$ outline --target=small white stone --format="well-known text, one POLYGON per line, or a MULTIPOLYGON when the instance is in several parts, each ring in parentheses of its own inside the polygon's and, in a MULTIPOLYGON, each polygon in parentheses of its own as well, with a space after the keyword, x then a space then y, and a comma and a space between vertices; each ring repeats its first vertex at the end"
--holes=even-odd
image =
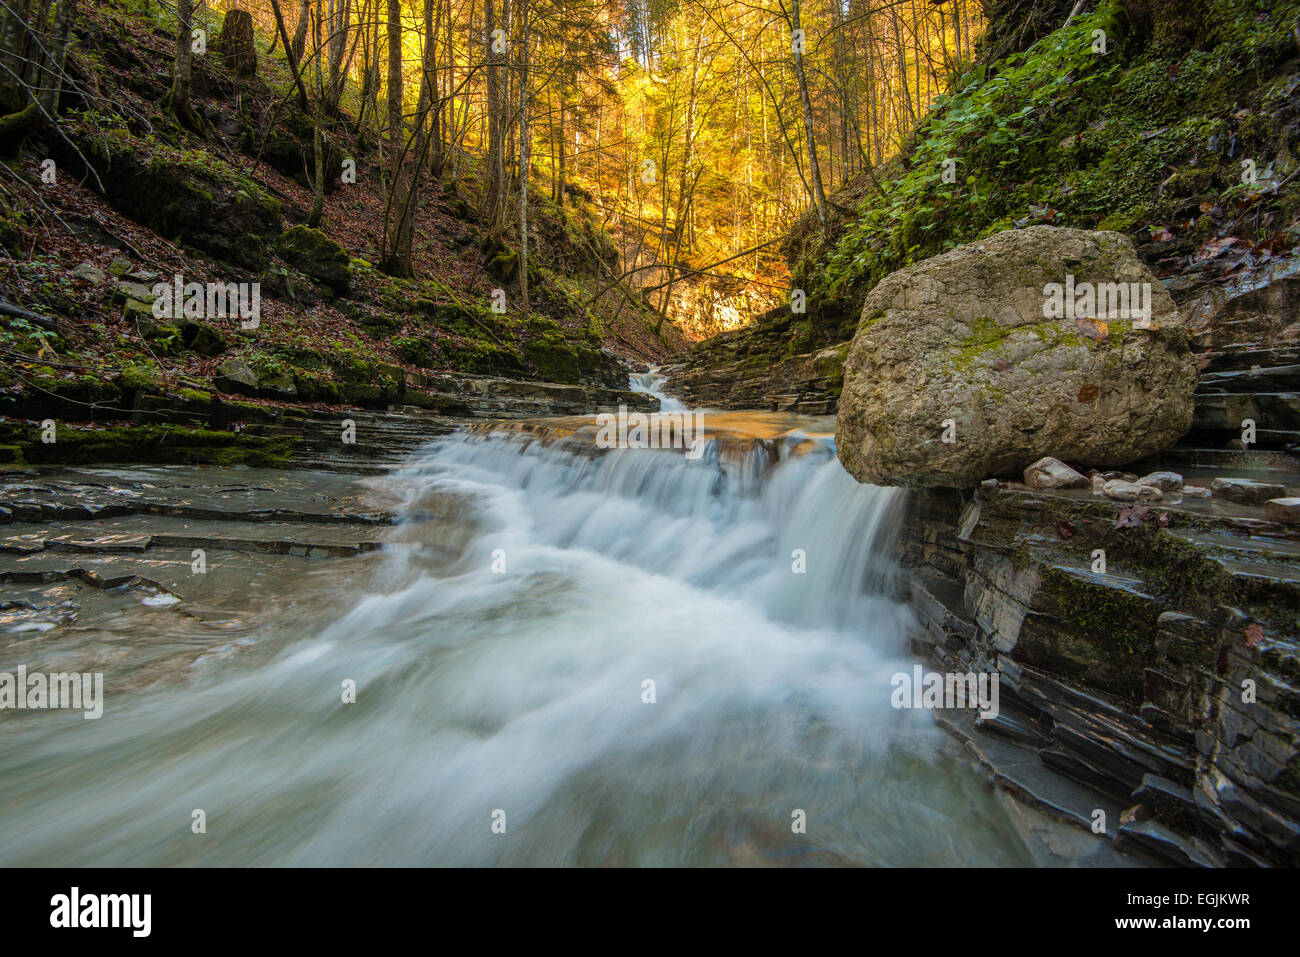
POLYGON ((1286 487, 1280 484, 1237 478, 1215 478, 1212 484, 1212 489, 1216 497, 1251 505, 1261 505, 1270 499, 1283 498, 1287 493, 1286 487))
POLYGON ((1289 497, 1269 500, 1265 504, 1265 515, 1268 520, 1285 524, 1300 524, 1300 497, 1289 497))
POLYGON ((1063 488, 1086 488, 1088 484, 1087 478, 1060 460, 1050 456, 1045 456, 1027 467, 1024 472, 1024 480, 1026 485, 1032 488, 1050 489, 1063 488))
POLYGON ((1121 501, 1154 501, 1163 498, 1163 493, 1157 488, 1118 479, 1114 479, 1105 483, 1103 487, 1103 494, 1110 498, 1121 501))
POLYGON ((1137 484, 1155 487, 1164 492, 1177 491, 1183 488, 1183 478, 1180 474, 1170 471, 1157 471, 1138 479, 1137 484))

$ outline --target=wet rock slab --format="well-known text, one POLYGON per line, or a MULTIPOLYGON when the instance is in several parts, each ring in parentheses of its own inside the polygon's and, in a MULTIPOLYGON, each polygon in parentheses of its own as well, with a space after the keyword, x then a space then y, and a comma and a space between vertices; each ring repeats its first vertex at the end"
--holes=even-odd
POLYGON ((92 610, 104 611, 106 595, 118 603, 162 611, 170 608, 200 620, 240 614, 256 594, 291 590, 301 560, 354 558, 382 549, 393 530, 391 514, 373 500, 362 478, 336 474, 243 469, 146 467, 114 469, 85 469, 11 475, 0 486, 0 574, 13 621, 1 631, 37 631, 87 617, 92 610))

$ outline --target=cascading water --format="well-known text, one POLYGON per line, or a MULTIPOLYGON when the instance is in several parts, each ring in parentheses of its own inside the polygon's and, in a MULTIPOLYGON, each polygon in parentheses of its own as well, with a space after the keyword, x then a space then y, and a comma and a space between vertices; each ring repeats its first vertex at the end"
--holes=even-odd
POLYGON ((190 672, 109 694, 106 721, 8 715, 0 750, 0 864, 26 864, 1027 864, 1035 859, 1001 801, 926 713, 890 707, 890 676, 913 666, 904 649, 909 612, 888 597, 886 544, 899 493, 858 485, 842 471, 828 437, 754 441, 740 454, 713 445, 697 462, 671 451, 596 451, 573 442, 462 434, 439 439, 401 471, 373 481, 374 493, 399 500, 402 523, 384 554, 324 566, 292 584, 292 598, 255 609, 236 637, 204 649, 190 672), (357 703, 340 704, 340 685, 355 680, 357 703), (207 833, 190 830, 195 808, 206 812, 207 833), (802 811, 807 833, 791 827, 802 811))
POLYGON ((677 399, 668 395, 663 391, 667 379, 659 371, 659 367, 652 367, 646 372, 631 375, 629 381, 629 387, 631 391, 647 394, 660 400, 659 410, 664 413, 685 411, 688 407, 677 399))

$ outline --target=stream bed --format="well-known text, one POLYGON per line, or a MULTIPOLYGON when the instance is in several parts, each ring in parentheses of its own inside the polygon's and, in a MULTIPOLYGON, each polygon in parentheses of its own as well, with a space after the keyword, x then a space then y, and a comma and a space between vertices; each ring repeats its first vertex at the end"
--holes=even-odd
POLYGON ((677 452, 591 449, 518 431, 438 437, 401 468, 383 476, 182 467, 93 469, 8 477, 0 493, 13 521, 0 532, 0 670, 103 672, 103 717, 92 721, 71 710, 0 710, 0 865, 1064 865, 1091 862, 1100 842, 1006 797, 925 711, 891 707, 891 676, 918 663, 906 650, 910 611, 891 597, 888 545, 903 493, 856 484, 835 460, 830 420, 734 413, 716 420, 738 438, 692 461, 677 452))

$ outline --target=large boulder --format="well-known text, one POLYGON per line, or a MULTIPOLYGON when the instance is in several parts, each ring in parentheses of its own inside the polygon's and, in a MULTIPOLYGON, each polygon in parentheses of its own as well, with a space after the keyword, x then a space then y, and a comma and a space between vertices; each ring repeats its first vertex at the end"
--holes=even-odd
POLYGON ((1017 474, 1047 454, 1084 466, 1116 467, 1164 449, 1189 430, 1197 369, 1174 301, 1136 257, 1129 239, 1117 233, 1040 226, 1005 232, 958 248, 890 274, 868 294, 847 359, 837 425, 837 444, 842 463, 859 481, 900 486, 967 486, 989 476, 1017 474), (1119 284, 1150 302, 1149 320, 1120 307, 1119 284))

